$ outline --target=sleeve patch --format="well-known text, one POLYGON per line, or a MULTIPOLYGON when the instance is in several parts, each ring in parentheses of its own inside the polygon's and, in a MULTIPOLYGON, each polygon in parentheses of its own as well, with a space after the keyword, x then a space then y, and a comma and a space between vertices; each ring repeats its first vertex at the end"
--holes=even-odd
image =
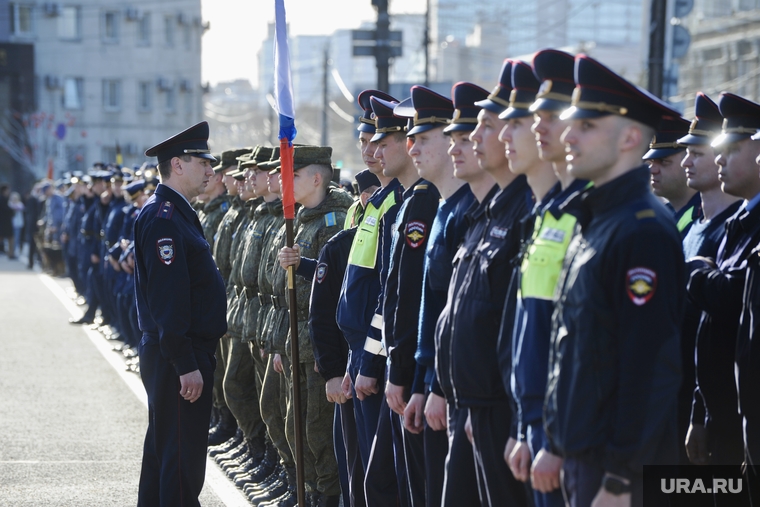
POLYGON ((175 250, 174 243, 172 238, 161 238, 157 240, 157 251, 159 258, 164 264, 168 266, 173 262, 175 255, 175 250))
POLYGON ((426 224, 420 221, 414 220, 416 221, 411 221, 406 224, 405 233, 407 244, 412 248, 418 248, 424 243, 426 235, 426 224))
POLYGON ((230 207, 228 202, 224 202, 221 204, 221 208, 222 212, 226 213, 229 209, 229 207, 230 207))
POLYGON ((628 270, 626 277, 626 283, 627 293, 632 302, 637 306, 641 306, 645 304, 654 296, 657 285, 657 274, 648 268, 639 267, 628 270))
POLYGON ((316 276, 316 281, 321 284, 326 278, 328 271, 328 265, 325 263, 321 263, 317 265, 316 276))
POLYGON ((330 212, 324 216, 325 224, 328 227, 334 226, 337 224, 337 220, 335 212, 330 212))
POLYGON ((173 212, 174 206, 172 202, 168 201, 164 201, 159 208, 156 216, 160 218, 171 219, 173 212))

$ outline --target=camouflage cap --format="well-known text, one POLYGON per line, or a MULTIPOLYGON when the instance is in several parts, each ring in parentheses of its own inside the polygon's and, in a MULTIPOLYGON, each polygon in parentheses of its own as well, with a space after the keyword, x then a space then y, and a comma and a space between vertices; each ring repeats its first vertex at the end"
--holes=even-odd
POLYGON ((240 169, 252 167, 256 167, 257 169, 266 170, 266 169, 261 167, 261 165, 270 161, 273 152, 273 148, 261 146, 256 152, 250 159, 240 163, 240 169))
MULTIPOLYGON (((332 153, 332 147, 312 146, 306 145, 304 146, 294 146, 293 151, 293 167, 294 171, 298 170, 313 164, 326 165, 332 167, 331 157, 332 153)), ((274 172, 279 172, 280 168, 279 163, 276 168, 272 168, 274 172)))
POLYGON ((253 152, 254 148, 249 147, 245 148, 223 151, 219 159, 220 161, 218 165, 213 168, 214 172, 217 173, 231 167, 237 167, 239 158, 240 157, 253 152))

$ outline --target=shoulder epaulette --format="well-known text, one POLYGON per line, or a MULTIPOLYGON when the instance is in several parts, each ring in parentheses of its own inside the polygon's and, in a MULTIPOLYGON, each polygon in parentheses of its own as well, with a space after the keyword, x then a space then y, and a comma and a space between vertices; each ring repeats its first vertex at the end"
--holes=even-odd
POLYGON ((158 211, 156 215, 157 217, 167 219, 171 219, 173 212, 174 208, 174 204, 169 201, 164 201, 160 206, 158 211))
POLYGON ((429 185, 427 184, 419 184, 414 187, 413 192, 424 191, 426 191, 427 190, 429 185))

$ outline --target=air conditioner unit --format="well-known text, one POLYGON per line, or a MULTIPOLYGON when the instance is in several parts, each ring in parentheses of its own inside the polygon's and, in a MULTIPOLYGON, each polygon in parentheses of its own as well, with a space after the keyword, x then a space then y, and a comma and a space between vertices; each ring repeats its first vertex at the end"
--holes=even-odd
POLYGON ((140 16, 140 11, 136 8, 132 7, 128 7, 127 9, 126 7, 125 14, 126 20, 131 21, 135 21, 139 20, 140 16))
POLYGON ((180 82, 180 91, 184 92, 188 92, 192 91, 193 87, 191 82, 187 79, 182 79, 180 82))
POLYGON ((60 8, 59 4, 55 3, 44 3, 43 6, 43 11, 46 17, 57 17, 60 13, 60 8))
POLYGON ((60 80, 57 76, 47 75, 44 78, 44 83, 46 88, 50 90, 55 90, 60 88, 60 80))
POLYGON ((159 78, 157 81, 157 85, 160 91, 169 91, 173 89, 173 83, 171 80, 163 78, 159 78))

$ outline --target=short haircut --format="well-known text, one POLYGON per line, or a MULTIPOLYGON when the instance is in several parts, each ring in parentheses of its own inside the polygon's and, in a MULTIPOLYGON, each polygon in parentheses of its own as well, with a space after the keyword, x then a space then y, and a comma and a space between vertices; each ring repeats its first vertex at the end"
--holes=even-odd
POLYGON ((312 175, 319 173, 322 177, 322 189, 325 190, 329 187, 334 173, 333 169, 330 165, 324 164, 314 164, 309 166, 309 170, 312 175))
POLYGON ((396 132, 390 133, 386 136, 394 138, 396 142, 401 142, 406 143, 407 138, 407 134, 403 131, 398 131, 400 132, 396 132))
MULTIPOLYGON (((166 179, 170 178, 172 170, 171 159, 169 159, 158 164, 157 168, 162 179, 166 179)), ((190 162, 192 155, 185 154, 178 157, 185 162, 190 162)))

